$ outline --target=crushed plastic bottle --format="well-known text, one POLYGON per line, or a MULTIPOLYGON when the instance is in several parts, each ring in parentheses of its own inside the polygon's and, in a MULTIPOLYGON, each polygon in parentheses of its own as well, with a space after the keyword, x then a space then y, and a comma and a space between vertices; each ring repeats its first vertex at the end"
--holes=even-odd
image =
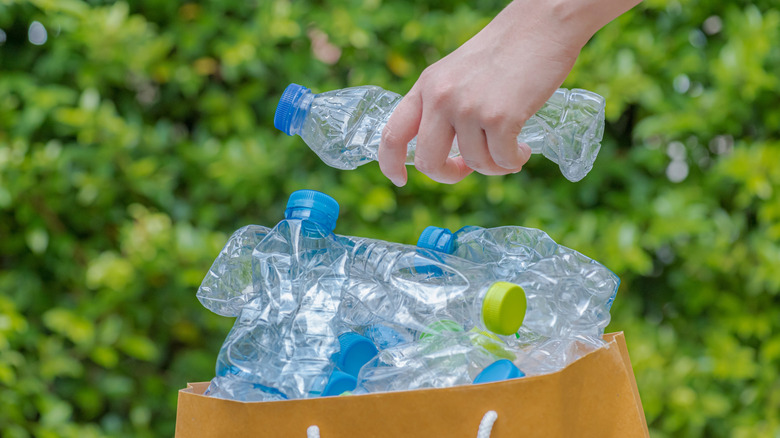
MULTIPOLYGON (((274 122, 276 128, 290 135, 300 135, 308 146, 328 165, 336 168, 348 170, 376 160, 383 129, 402 96, 375 86, 360 86, 314 94, 308 88, 291 83, 284 92, 277 107, 274 122)), ((602 96, 584 89, 561 89, 556 91, 542 108, 528 120, 517 138, 518 142, 527 143, 534 154, 541 154, 558 165, 563 175, 569 180, 575 182, 584 178, 591 169, 600 149, 604 128, 605 101, 602 96)), ((406 164, 413 164, 416 146, 416 138, 409 143, 406 164)), ((456 141, 449 156, 459 155, 456 141)))
POLYGON ((418 246, 456 255, 487 267, 495 276, 520 285, 528 297, 528 307, 525 320, 522 333, 530 339, 535 335, 557 338, 564 338, 578 335, 601 336, 610 319, 609 311, 621 281, 614 273, 599 263, 573 250, 557 244, 545 233, 535 229, 520 227, 483 228, 470 226, 453 233, 446 229, 437 227, 427 227, 418 239, 418 246))
POLYGON ((500 281, 480 266, 460 258, 444 255, 410 246, 370 239, 354 238, 350 242, 350 279, 346 282, 339 313, 342 322, 351 327, 365 327, 376 324, 402 327, 414 333, 415 340, 429 332, 433 323, 444 320, 456 321, 465 331, 475 327, 501 335, 513 335, 522 323, 525 313, 526 299, 522 289, 516 285, 500 281))
POLYGON ((546 258, 555 256, 560 246, 542 230, 517 226, 508 226, 493 228, 485 228, 474 226, 466 226, 453 233, 445 228, 429 226, 421 234, 417 243, 417 247, 430 249, 457 256, 477 263, 493 265, 494 269, 503 269, 507 272, 499 271, 505 278, 515 272, 524 270, 530 265, 546 258))
POLYGON ((428 388, 438 388, 469 384, 485 368, 496 360, 490 352, 473 342, 473 337, 480 335, 470 332, 452 332, 445 335, 434 335, 412 343, 403 344, 381 351, 376 360, 362 368, 358 377, 358 390, 354 393, 370 393, 428 388))
POLYGON ((344 377, 333 373, 334 365, 331 359, 339 350, 335 319, 344 283, 348 277, 348 251, 333 234, 338 213, 338 204, 326 194, 305 190, 293 193, 289 199, 284 219, 271 230, 252 251, 255 296, 242 307, 238 317, 219 353, 217 363, 217 378, 211 382, 207 394, 229 398, 248 397, 254 400, 271 400, 313 397, 328 393, 330 379, 344 377), (247 383, 241 393, 230 393, 238 380, 247 383))
POLYGON ((259 225, 248 225, 234 232, 214 262, 198 290, 197 297, 206 308, 219 315, 233 317, 238 316, 241 309, 254 295, 252 275, 252 253, 256 245, 269 233, 270 229, 259 225))

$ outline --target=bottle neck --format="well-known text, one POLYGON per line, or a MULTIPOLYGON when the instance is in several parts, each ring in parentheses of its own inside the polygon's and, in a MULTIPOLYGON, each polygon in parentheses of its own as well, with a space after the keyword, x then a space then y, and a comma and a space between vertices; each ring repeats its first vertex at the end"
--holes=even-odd
MULTIPOLYGON (((331 234, 335 227, 335 220, 320 210, 308 208, 288 208, 285 212, 285 219, 295 219, 304 220, 318 224, 323 229, 321 230, 326 231, 331 234)), ((319 237, 325 237, 324 235, 319 237)))
POLYGON ((306 91, 297 96, 293 104, 294 107, 293 114, 290 124, 290 135, 300 135, 302 132, 305 120, 311 108, 315 95, 308 91, 306 91))

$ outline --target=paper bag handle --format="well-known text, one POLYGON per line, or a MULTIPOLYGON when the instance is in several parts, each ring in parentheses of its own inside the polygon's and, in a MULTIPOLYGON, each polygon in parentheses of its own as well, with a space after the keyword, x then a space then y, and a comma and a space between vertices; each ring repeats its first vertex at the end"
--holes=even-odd
MULTIPOLYGON (((492 410, 486 412, 482 419, 478 428, 477 438, 490 438, 490 433, 491 435, 493 425, 497 419, 498 416, 496 412, 492 410)), ((307 430, 307 438, 320 438, 320 432, 318 426, 312 424, 307 430)))

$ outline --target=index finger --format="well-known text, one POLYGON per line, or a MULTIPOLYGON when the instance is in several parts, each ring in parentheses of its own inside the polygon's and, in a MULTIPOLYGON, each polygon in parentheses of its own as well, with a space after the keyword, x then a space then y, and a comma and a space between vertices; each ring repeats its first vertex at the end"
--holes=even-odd
POLYGON ((422 116, 422 103, 419 95, 413 90, 403 98, 396 107, 383 130, 378 153, 378 160, 381 172, 397 186, 405 186, 407 179, 407 171, 405 165, 408 149, 408 144, 417 134, 422 116))

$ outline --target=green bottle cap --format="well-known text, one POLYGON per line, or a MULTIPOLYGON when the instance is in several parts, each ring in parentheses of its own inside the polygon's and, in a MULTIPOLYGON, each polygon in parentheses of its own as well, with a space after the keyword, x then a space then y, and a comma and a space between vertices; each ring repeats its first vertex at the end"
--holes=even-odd
POLYGON ((527 302, 524 290, 516 284, 500 281, 492 284, 485 294, 482 306, 482 318, 486 328, 495 333, 502 335, 511 335, 517 332, 524 319, 527 306, 527 302))

